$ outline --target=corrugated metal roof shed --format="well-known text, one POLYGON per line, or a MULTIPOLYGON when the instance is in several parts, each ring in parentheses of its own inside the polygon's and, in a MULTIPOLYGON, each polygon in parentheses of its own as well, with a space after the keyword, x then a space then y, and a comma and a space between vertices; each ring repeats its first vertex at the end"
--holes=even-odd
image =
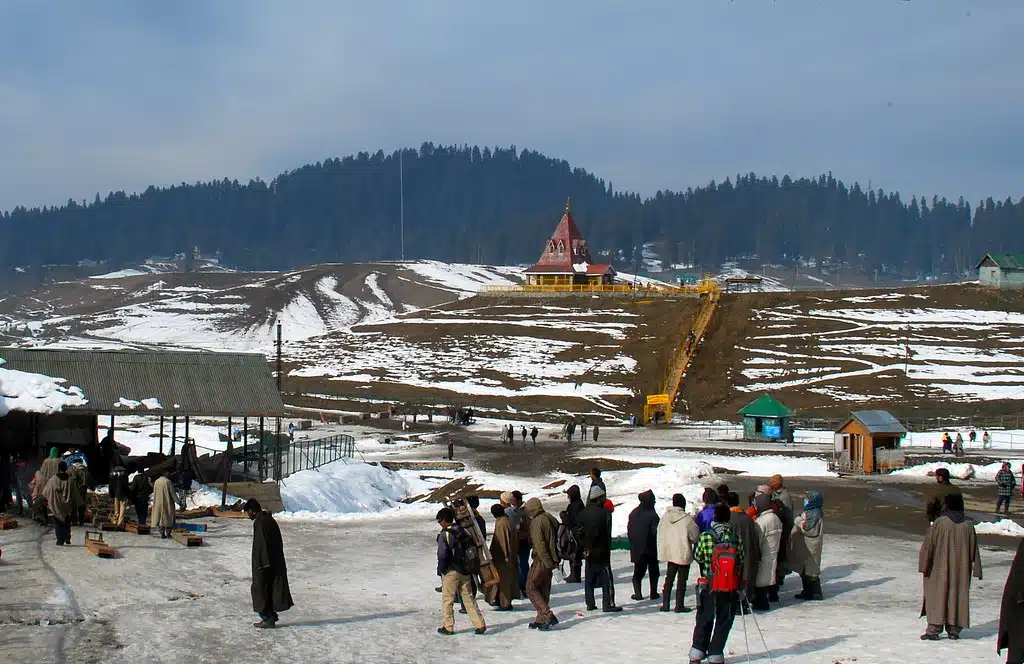
POLYGON ((906 429, 893 415, 886 411, 880 410, 869 410, 867 411, 857 411, 852 413, 850 417, 840 430, 844 429, 853 419, 857 420, 870 434, 903 434, 908 433, 906 429))
POLYGON ((90 351, 0 348, 3 368, 11 369, 65 379, 68 385, 80 387, 89 401, 85 405, 65 408, 65 412, 112 414, 275 416, 284 415, 284 405, 265 356, 258 354, 152 351, 90 351), (156 399, 161 408, 118 406, 122 399, 140 402, 145 399, 156 399))
POLYGON ((1024 270, 1024 253, 989 253, 975 266, 975 270, 979 268, 985 263, 986 259, 990 259, 1000 268, 1006 270, 1024 270))

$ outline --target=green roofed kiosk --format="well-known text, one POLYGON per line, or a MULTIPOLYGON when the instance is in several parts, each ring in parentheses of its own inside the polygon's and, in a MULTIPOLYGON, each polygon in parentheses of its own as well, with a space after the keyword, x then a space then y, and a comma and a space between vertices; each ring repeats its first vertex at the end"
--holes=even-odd
POLYGON ((791 431, 791 426, 790 422, 793 412, 767 392, 737 412, 743 416, 743 440, 762 441, 772 441, 787 440, 791 431))

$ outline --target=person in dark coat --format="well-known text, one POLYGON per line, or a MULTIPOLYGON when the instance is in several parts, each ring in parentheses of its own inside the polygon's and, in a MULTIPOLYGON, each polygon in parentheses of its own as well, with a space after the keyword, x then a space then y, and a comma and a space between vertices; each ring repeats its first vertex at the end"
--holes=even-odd
POLYGON ((650 489, 638 495, 639 505, 629 514, 627 532, 630 545, 630 554, 634 569, 632 580, 634 593, 631 598, 635 601, 643 600, 641 585, 645 575, 649 575, 650 593, 650 600, 660 600, 660 594, 657 589, 659 575, 659 562, 657 556, 657 534, 660 518, 655 509, 655 494, 650 489))
POLYGON ((253 625, 258 628, 274 628, 278 620, 278 612, 286 611, 294 606, 289 587, 286 564, 281 533, 278 525, 269 512, 264 511, 257 499, 248 499, 244 508, 249 519, 253 521, 252 574, 253 578, 251 589, 253 610, 259 614, 261 620, 253 625))
POLYGON ((940 468, 935 471, 936 484, 938 484, 926 506, 926 513, 929 523, 934 522, 942 513, 944 509, 946 496, 951 494, 962 495, 961 490, 955 485, 951 483, 949 470, 946 468, 940 468))
POLYGON ((761 556, 760 543, 761 536, 757 525, 747 512, 740 507, 740 501, 738 493, 729 491, 726 502, 730 509, 730 525, 735 533, 741 536, 744 549, 743 553, 744 565, 742 572, 745 584, 741 596, 741 609, 746 614, 751 613, 750 605, 753 601, 755 592, 759 561, 761 556))
POLYGON ((594 424, 592 430, 593 442, 597 442, 599 438, 600 429, 598 424, 594 424))
POLYGON ((530 436, 534 445, 536 444, 536 440, 539 432, 538 428, 535 426, 531 428, 530 435, 530 436))
POLYGON ((146 524, 148 517, 148 509, 150 498, 153 493, 153 484, 149 477, 143 472, 137 472, 133 478, 130 485, 130 490, 138 524, 146 524))
MULTIPOLYGON (((578 542, 581 538, 581 525, 580 516, 586 506, 582 499, 581 492, 578 485, 573 485, 566 492, 569 499, 569 503, 565 511, 568 526, 578 542)), ((577 556, 569 561, 570 573, 565 582, 572 583, 582 583, 582 553, 578 551, 577 556)))
POLYGON ((600 585, 602 592, 602 611, 607 612, 620 612, 622 607, 616 607, 614 601, 613 580, 610 567, 611 545, 611 512, 604 507, 605 497, 604 489, 594 484, 589 492, 587 505, 580 515, 580 545, 586 565, 585 572, 585 600, 588 611, 596 610, 595 587, 600 585))
POLYGON ((1024 664, 1024 539, 1019 545, 1009 573, 1003 593, 997 637, 997 653, 1001 653, 1003 649, 1007 649, 1007 664, 1024 664))

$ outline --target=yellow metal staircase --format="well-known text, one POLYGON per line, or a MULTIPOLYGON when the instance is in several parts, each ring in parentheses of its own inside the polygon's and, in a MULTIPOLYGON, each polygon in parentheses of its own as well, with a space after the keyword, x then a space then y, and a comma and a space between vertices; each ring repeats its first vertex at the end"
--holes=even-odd
POLYGON ((650 421, 656 408, 664 414, 666 422, 671 418, 671 407, 674 402, 685 372, 697 349, 709 327, 720 298, 721 292, 715 281, 707 277, 701 283, 701 304, 693 323, 683 340, 677 353, 668 370, 662 395, 649 395, 644 411, 644 423, 650 421))

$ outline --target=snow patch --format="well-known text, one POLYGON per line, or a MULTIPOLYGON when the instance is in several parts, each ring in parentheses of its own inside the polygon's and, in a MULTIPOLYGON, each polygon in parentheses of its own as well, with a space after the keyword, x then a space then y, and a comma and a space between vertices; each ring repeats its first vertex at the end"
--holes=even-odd
POLYGON ((314 512, 330 515, 375 512, 380 512, 395 507, 397 502, 409 495, 409 486, 405 479, 396 473, 375 465, 343 459, 315 470, 303 471, 294 474, 281 481, 281 496, 287 513, 303 513, 314 512))

